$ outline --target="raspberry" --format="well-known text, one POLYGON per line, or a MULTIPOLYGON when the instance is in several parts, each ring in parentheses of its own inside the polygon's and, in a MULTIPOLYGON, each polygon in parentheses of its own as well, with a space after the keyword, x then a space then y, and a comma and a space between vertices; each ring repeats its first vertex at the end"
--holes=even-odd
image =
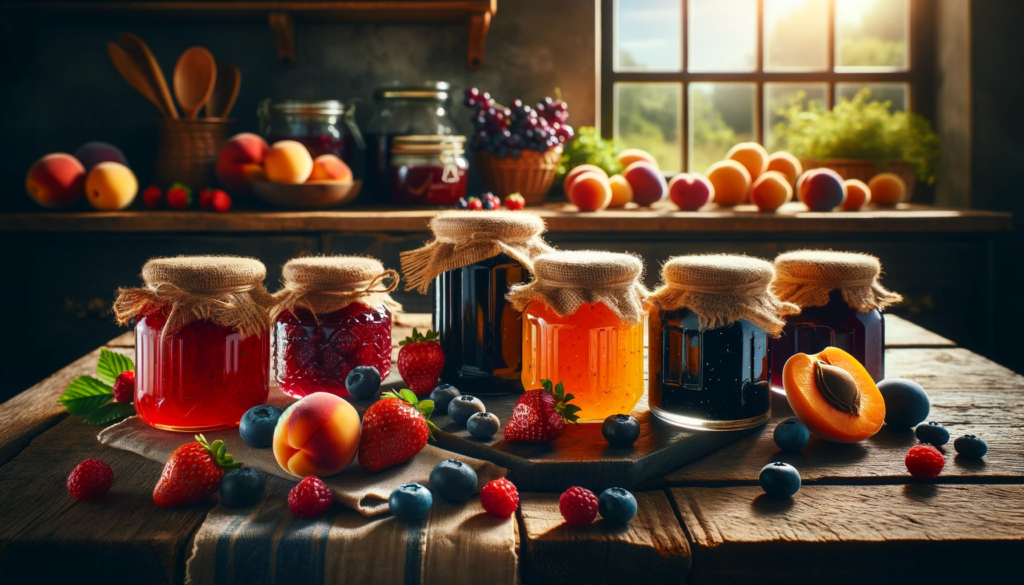
POLYGON ((313 518, 318 517, 328 510, 333 501, 333 495, 321 479, 315 476, 307 476, 288 493, 288 501, 289 507, 294 515, 307 518, 313 518))
POLYGON ((123 403, 130 403, 134 401, 135 385, 135 371, 128 370, 121 373, 117 378, 113 386, 114 402, 123 403))
POLYGON ((153 185, 146 188, 142 194, 144 206, 149 209, 158 209, 163 198, 163 192, 157 185, 153 185))
POLYGON ((568 525, 580 526, 592 523, 596 517, 599 506, 598 499, 593 492, 581 487, 571 487, 560 496, 559 503, 560 512, 568 525))
POLYGON ((910 474, 915 478, 925 480, 930 480, 938 476, 945 464, 945 460, 941 452, 932 446, 922 445, 918 445, 910 449, 905 459, 905 463, 910 474))
POLYGON ((216 212, 223 213, 228 211, 231 209, 232 201, 229 195, 225 192, 221 190, 218 190, 213 193, 212 197, 211 206, 216 212))
POLYGON ((202 189, 199 194, 199 205, 200 209, 207 210, 213 209, 213 204, 212 204, 215 192, 215 190, 211 189, 202 189))
POLYGON ((100 460, 94 459, 87 459, 76 466, 67 479, 67 489, 71 495, 80 500, 91 500, 100 498, 108 492, 112 485, 114 479, 112 470, 108 464, 100 460))
POLYGON ((509 518, 519 506, 519 497, 517 489, 511 482, 504 478, 500 478, 489 482, 480 490, 480 501, 484 510, 493 515, 502 518, 509 518))

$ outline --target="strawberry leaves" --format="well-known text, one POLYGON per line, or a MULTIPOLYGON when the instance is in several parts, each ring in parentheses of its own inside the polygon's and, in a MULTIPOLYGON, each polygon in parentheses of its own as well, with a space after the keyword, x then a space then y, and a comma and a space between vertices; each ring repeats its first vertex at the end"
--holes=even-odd
POLYGON ((407 344, 423 342, 436 342, 439 338, 439 333, 436 331, 428 330, 425 335, 421 333, 415 328, 413 328, 412 334, 405 339, 399 342, 400 347, 407 344))
POLYGON ((107 404, 114 397, 113 384, 121 373, 128 370, 134 370, 134 364, 130 358, 103 348, 100 352, 100 356, 97 368, 97 377, 82 376, 72 381, 57 401, 65 407, 70 414, 84 416, 83 422, 92 425, 104 425, 136 414, 133 404, 117 403, 107 404))
POLYGON ((556 410, 566 422, 571 422, 578 425, 578 414, 582 409, 574 404, 568 403, 575 398, 574 394, 565 394, 563 383, 559 382, 557 385, 553 385, 552 381, 546 379, 541 381, 543 390, 553 395, 556 400, 556 410))
POLYGON ((393 391, 384 392, 379 399, 392 398, 402 400, 415 407, 418 412, 424 417, 428 427, 428 433, 431 440, 435 439, 432 432, 439 429, 430 419, 434 409, 434 402, 431 400, 420 400, 415 393, 408 389, 400 389, 397 394, 393 391))

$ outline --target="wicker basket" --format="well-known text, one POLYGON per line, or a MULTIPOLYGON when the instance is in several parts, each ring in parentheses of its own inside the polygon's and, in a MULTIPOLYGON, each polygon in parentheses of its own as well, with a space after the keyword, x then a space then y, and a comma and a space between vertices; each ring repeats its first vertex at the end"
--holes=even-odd
POLYGON ((180 182, 194 189, 201 189, 213 184, 215 179, 214 172, 220 147, 227 139, 233 119, 179 119, 159 118, 157 122, 160 138, 155 171, 155 182, 164 187, 176 182, 180 182))
POLYGON ((520 193, 528 205, 537 205, 542 203, 553 184, 561 158, 562 151, 561 146, 542 153, 530 150, 524 150, 519 158, 497 158, 485 152, 477 153, 477 162, 485 187, 496 195, 502 198, 513 193, 520 193))
POLYGON ((907 189, 906 201, 910 201, 916 181, 916 175, 911 167, 906 161, 900 160, 890 161, 885 169, 879 171, 879 166, 873 161, 869 160, 847 159, 828 159, 823 162, 815 160, 802 160, 801 162, 805 170, 813 168, 825 167, 836 171, 844 180, 855 179, 868 183, 872 177, 882 172, 890 172, 897 175, 906 183, 907 189))

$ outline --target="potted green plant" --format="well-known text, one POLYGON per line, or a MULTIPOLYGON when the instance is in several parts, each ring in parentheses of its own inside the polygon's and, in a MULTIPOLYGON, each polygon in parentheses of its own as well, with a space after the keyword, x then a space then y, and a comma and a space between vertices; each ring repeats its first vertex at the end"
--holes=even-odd
POLYGON ((851 99, 842 98, 831 110, 826 109, 820 100, 812 100, 804 107, 800 96, 779 113, 783 119, 775 126, 773 150, 786 150, 800 159, 805 168, 826 167, 833 169, 846 179, 859 179, 867 183, 876 173, 889 171, 898 175, 907 183, 908 193, 912 193, 916 179, 928 184, 934 183, 939 152, 939 139, 927 119, 910 112, 891 112, 889 101, 872 101, 870 88, 863 88, 851 99))

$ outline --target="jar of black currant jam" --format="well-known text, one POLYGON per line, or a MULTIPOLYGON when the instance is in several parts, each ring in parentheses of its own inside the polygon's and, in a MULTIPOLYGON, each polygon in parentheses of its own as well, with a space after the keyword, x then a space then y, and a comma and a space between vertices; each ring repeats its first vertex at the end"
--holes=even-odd
POLYGON ((394 203, 403 206, 427 205, 432 206, 452 206, 466 194, 469 163, 464 153, 465 136, 430 135, 426 136, 403 136, 394 138, 391 156, 391 172, 390 191, 394 203))
POLYGON ((540 238, 545 226, 540 217, 524 212, 482 211, 449 211, 436 216, 429 224, 435 239, 422 248, 400 255, 407 289, 426 294, 433 282, 433 320, 446 359, 440 380, 470 394, 506 394, 522 390, 522 315, 505 299, 510 286, 529 281, 533 257, 552 249, 540 238))
POLYGON ((770 417, 771 337, 778 335, 784 325, 783 316, 798 311, 796 306, 778 300, 769 290, 774 273, 772 265, 765 261, 743 256, 708 255, 674 257, 663 268, 664 283, 649 300, 649 368, 648 387, 650 410, 656 417, 674 425, 697 430, 743 430, 764 424, 770 417))
POLYGON ((876 382, 884 379, 884 318, 882 312, 885 308, 902 300, 901 296, 885 289, 878 282, 882 266, 876 257, 864 254, 823 251, 797 251, 779 255, 775 261, 776 274, 772 289, 779 297, 800 307, 800 313, 788 317, 779 338, 772 341, 773 363, 772 388, 783 393, 782 370, 787 360, 797 353, 816 354, 830 346, 842 349, 859 361, 876 382))

